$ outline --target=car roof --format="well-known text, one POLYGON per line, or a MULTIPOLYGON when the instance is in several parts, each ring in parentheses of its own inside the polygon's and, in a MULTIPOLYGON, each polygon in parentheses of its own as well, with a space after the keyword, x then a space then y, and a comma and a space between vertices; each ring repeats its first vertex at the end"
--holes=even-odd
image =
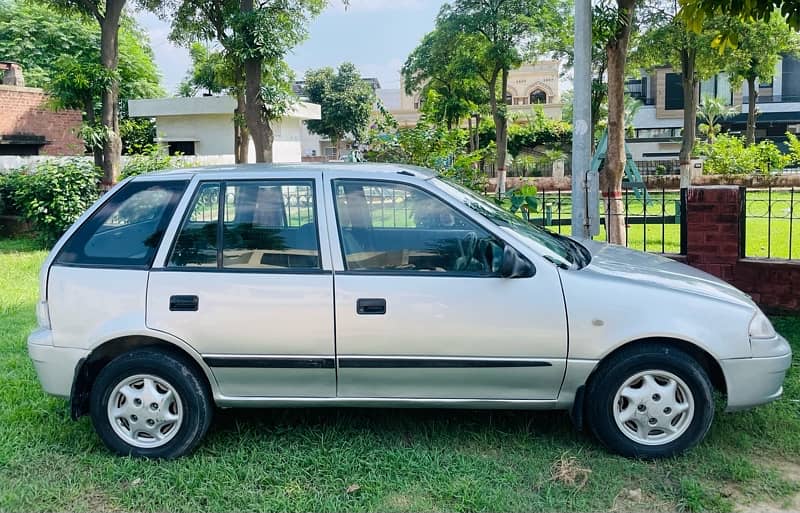
POLYGON ((153 172, 138 176, 145 177, 154 177, 172 178, 179 176, 205 174, 224 175, 228 174, 239 175, 244 171, 267 175, 271 172, 302 171, 322 171, 332 177, 352 175, 352 173, 381 175, 402 174, 413 176, 426 180, 436 176, 437 172, 428 168, 405 164, 383 163, 298 163, 276 164, 260 163, 256 164, 237 164, 204 166, 189 168, 180 168, 153 172))

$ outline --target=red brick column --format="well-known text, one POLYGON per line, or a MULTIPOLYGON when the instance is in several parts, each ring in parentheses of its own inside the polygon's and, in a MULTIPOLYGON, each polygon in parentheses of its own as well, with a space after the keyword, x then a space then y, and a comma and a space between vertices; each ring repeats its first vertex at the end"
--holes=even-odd
POLYGON ((740 239, 744 196, 743 189, 738 186, 704 186, 702 187, 690 187, 687 192, 687 245, 687 263, 730 282, 735 279, 735 269, 741 254, 741 245, 745 242, 740 239))

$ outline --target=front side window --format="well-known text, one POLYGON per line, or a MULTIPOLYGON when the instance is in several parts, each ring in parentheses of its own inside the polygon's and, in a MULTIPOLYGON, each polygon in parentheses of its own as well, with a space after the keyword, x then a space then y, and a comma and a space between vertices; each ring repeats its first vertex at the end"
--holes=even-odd
POLYGON ((126 267, 150 267, 164 232, 187 185, 187 181, 159 181, 155 182, 131 182, 116 193, 72 235, 60 252, 55 262, 60 264, 126 267))
POLYGON ((337 218, 346 269, 357 271, 407 271, 475 274, 480 275, 497 274, 502 259, 503 245, 488 232, 442 200, 418 188, 399 183, 375 181, 337 180, 334 184, 337 218))
POLYGON ((237 181, 203 184, 198 191, 178 236, 169 263, 169 267, 206 267, 236 270, 320 269, 321 265, 313 186, 311 181, 267 180, 263 181, 237 181))

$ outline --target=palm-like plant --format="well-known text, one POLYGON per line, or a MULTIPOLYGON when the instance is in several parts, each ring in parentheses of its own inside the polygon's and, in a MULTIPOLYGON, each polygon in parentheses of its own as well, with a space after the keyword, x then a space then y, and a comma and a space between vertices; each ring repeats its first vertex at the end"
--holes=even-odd
POLYGON ((727 104, 720 98, 704 95, 697 113, 697 117, 701 122, 698 126, 701 133, 705 135, 708 142, 712 143, 715 136, 719 134, 721 130, 721 126, 718 122, 736 115, 740 112, 736 107, 727 104))

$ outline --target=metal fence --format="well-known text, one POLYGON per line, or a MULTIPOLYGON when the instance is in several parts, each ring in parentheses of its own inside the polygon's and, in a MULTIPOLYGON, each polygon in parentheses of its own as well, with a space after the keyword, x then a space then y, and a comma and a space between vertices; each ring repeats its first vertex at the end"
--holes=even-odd
MULTIPOLYGON (((686 191, 662 188, 644 193, 636 191, 642 184, 625 183, 620 200, 623 211, 619 215, 624 216, 623 223, 626 236, 626 246, 644 251, 668 254, 686 254, 686 191)), ((572 206, 571 190, 546 190, 537 192, 539 206, 537 210, 528 214, 529 221, 561 234, 567 235, 571 234, 572 206)), ((607 194, 601 201, 600 210, 600 234, 594 238, 598 240, 609 241, 609 235, 606 229, 607 216, 611 214, 611 194, 607 194)))
MULTIPOLYGON (((634 161, 642 176, 673 176, 680 175, 680 162, 676 159, 668 160, 638 160, 634 161)), ((538 163, 532 164, 516 161, 510 164, 507 168, 507 177, 552 177, 554 168, 553 163, 538 163)), ((496 178, 496 172, 495 163, 487 161, 483 166, 484 172, 491 178, 496 178)), ((571 160, 568 158, 562 161, 564 170, 563 177, 571 176, 572 172, 571 167, 571 160)))
POLYGON ((743 256, 782 259, 800 259, 800 199, 800 189, 792 187, 770 187, 766 189, 746 189, 743 205, 744 214, 743 235, 743 256))

